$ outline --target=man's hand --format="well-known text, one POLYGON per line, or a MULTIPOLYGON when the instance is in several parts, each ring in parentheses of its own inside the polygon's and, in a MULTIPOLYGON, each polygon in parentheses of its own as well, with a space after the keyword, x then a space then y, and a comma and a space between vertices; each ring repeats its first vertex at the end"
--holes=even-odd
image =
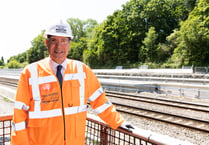
POLYGON ((127 131, 132 132, 132 130, 136 129, 131 125, 131 124, 127 122, 123 122, 120 126, 120 128, 121 128, 127 131))

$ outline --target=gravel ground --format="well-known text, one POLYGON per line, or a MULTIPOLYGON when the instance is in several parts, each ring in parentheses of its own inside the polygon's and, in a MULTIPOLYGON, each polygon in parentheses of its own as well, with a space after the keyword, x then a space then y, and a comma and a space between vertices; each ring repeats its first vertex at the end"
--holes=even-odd
POLYGON ((195 131, 194 130, 186 129, 182 127, 178 127, 164 123, 156 121, 140 118, 134 118, 134 116, 126 114, 122 114, 128 122, 132 123, 133 125, 143 129, 152 131, 163 135, 167 135, 171 137, 176 138, 183 141, 188 141, 194 144, 201 145, 209 145, 209 134, 195 131))
MULTIPOLYGON (((157 133, 164 135, 167 135, 171 137, 179 139, 179 140, 188 141, 194 144, 199 145, 209 145, 209 134, 207 133, 199 132, 181 127, 179 127, 165 123, 142 118, 134 118, 136 117, 128 114, 122 114, 128 122, 129 122, 138 127, 146 130, 150 130, 157 133)), ((198 103, 209 105, 209 100, 203 99, 189 98, 183 97, 169 96, 156 94, 150 93, 141 93, 141 95, 148 95, 152 97, 170 98, 176 100, 180 100, 189 102, 198 103)), ((200 116, 204 114, 192 114, 190 110, 188 110, 184 112, 182 111, 175 111, 179 114, 181 114, 186 113, 191 115, 192 116, 196 115, 195 116, 209 120, 209 115, 205 116, 200 116)), ((151 107, 152 109, 156 109, 157 108, 151 107)), ((167 108, 163 108, 161 109, 165 109, 167 108)))

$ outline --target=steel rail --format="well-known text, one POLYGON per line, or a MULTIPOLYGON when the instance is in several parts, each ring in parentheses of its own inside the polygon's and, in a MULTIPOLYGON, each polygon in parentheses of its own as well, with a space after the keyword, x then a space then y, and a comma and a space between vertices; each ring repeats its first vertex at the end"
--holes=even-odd
POLYGON ((106 95, 109 97, 124 99, 126 99, 139 102, 143 102, 155 104, 169 106, 179 108, 187 109, 191 109, 196 111, 207 112, 209 113, 209 105, 196 103, 186 102, 174 100, 168 99, 157 98, 144 96, 140 95, 136 95, 128 93, 123 93, 110 91, 106 91, 106 95))
POLYGON ((15 82, 9 82, 0 80, 0 84, 14 87, 17 87, 17 83, 15 82))
POLYGON ((117 111, 129 114, 140 117, 142 117, 167 123, 176 125, 188 128, 193 129, 197 131, 202 131, 208 133, 209 133, 209 121, 204 120, 200 119, 196 119, 191 117, 187 117, 185 116, 168 113, 163 112, 144 108, 133 106, 121 104, 122 103, 113 102, 114 106, 115 104, 116 106, 117 111), (131 108, 132 110, 129 109, 131 108))

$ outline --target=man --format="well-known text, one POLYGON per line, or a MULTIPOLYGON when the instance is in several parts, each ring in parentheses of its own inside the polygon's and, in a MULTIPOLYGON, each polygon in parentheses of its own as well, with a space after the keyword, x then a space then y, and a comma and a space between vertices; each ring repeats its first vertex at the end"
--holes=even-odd
POLYGON ((49 57, 31 64, 25 68, 21 74, 16 95, 16 100, 14 110, 13 124, 12 143, 14 145, 84 145, 85 141, 85 129, 87 102, 89 101, 92 107, 96 112, 100 118, 110 125, 114 130, 120 126, 127 127, 121 115, 115 110, 113 105, 108 101, 102 88, 98 80, 90 68, 81 62, 69 59, 66 58, 70 47, 71 39, 73 38, 70 26, 62 21, 49 27, 46 31, 46 41, 49 57))

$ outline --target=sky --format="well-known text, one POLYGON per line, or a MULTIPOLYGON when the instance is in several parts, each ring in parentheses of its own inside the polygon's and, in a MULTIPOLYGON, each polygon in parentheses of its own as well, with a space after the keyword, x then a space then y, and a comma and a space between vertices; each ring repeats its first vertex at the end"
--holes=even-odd
POLYGON ((77 18, 82 20, 86 20, 89 18, 97 20, 98 23, 100 23, 106 19, 108 15, 112 15, 115 10, 122 9, 122 5, 126 3, 126 2, 130 0, 6 0, 0 2, 0 57, 3 56, 5 61, 10 58, 10 57, 24 52, 31 47, 31 41, 40 34, 42 30, 43 30, 49 25, 51 20, 58 19, 77 18))

